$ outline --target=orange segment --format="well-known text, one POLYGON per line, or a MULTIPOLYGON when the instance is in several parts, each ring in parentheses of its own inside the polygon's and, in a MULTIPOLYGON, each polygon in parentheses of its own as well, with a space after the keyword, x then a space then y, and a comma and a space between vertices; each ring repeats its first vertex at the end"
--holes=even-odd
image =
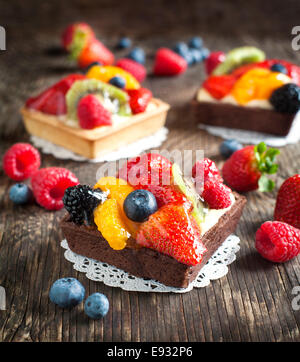
POLYGON ((244 105, 250 101, 254 99, 269 99, 273 91, 278 88, 284 84, 291 82, 291 79, 287 76, 281 73, 273 72, 267 69, 261 68, 253 68, 247 72, 241 77, 237 80, 232 90, 231 94, 236 100, 239 104, 244 105))
POLYGON ((99 188, 105 191, 109 191, 108 198, 116 200, 118 204, 121 217, 127 228, 127 229, 132 236, 135 237, 140 225, 128 219, 124 211, 123 206, 124 201, 128 194, 135 190, 134 188, 128 184, 125 180, 109 176, 107 177, 103 177, 99 179, 94 188, 99 188))
POLYGON ((102 235, 106 239, 112 249, 117 250, 121 250, 125 248, 127 240, 131 235, 127 232, 125 224, 124 224, 119 211, 119 207, 117 201, 113 199, 108 199, 102 204, 97 207, 94 212, 94 221, 102 235))
POLYGON ((104 82, 108 83, 110 79, 116 76, 119 76, 125 79, 126 83, 125 89, 127 90, 132 89, 136 89, 140 88, 140 84, 139 83, 133 75, 121 68, 114 66, 100 66, 96 65, 92 67, 91 67, 87 73, 87 75, 86 73, 87 78, 92 78, 100 80, 104 82))

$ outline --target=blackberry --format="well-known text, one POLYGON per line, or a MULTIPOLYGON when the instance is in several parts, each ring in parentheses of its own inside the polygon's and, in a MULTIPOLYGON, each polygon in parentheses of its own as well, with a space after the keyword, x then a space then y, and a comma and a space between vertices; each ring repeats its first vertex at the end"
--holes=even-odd
POLYGON ((77 224, 81 224, 85 223, 89 225, 93 223, 93 212, 100 202, 105 202, 106 196, 101 189, 93 189, 87 185, 77 185, 72 187, 67 188, 64 194, 63 201, 65 208, 70 215, 73 222, 77 224))
POLYGON ((273 92, 270 98, 270 102, 274 107, 276 111, 283 113, 290 113, 292 114, 298 112, 300 105, 300 87, 293 83, 289 83, 280 87, 273 92))

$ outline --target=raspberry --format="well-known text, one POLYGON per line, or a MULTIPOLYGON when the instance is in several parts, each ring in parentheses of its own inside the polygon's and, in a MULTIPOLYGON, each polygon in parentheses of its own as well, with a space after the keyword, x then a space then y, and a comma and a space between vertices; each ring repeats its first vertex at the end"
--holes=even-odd
POLYGON ((134 89, 128 90, 128 93, 130 97, 130 106, 133 113, 134 114, 140 113, 145 111, 149 103, 152 98, 152 94, 151 91, 145 88, 140 88, 138 89, 134 89))
POLYGON ((173 51, 169 49, 165 48, 160 48, 157 52, 156 54, 154 68, 154 74, 159 75, 164 75, 168 76, 177 75, 184 72, 187 68, 187 63, 185 59, 184 58, 173 51))
POLYGON ((71 217, 71 220, 77 224, 81 224, 84 222, 89 225, 93 223, 93 212, 96 207, 101 203, 105 201, 106 197, 101 189, 93 189, 87 185, 76 185, 66 189, 63 198, 63 203, 66 209, 69 213, 71 217))
POLYGON ((77 108, 78 116, 79 121, 81 128, 88 129, 92 129, 96 127, 107 125, 112 125, 111 114, 106 108, 105 109, 99 100, 95 95, 90 94, 82 98, 79 103, 77 108))
POLYGON ((3 159, 3 170, 8 176, 14 180, 18 181, 22 181, 32 176, 34 172, 38 170, 40 166, 40 155, 37 149, 31 145, 26 143, 16 143, 5 152, 3 159))
POLYGON ((211 160, 207 158, 202 159, 204 160, 200 160, 195 163, 192 169, 192 176, 196 179, 198 184, 203 178, 202 184, 209 180, 209 179, 214 178, 220 182, 223 182, 220 172, 217 167, 215 163, 211 160))
POLYGON ((49 210, 58 210, 64 206, 62 201, 66 188, 77 185, 79 182, 76 176, 70 171, 64 168, 56 167, 50 167, 41 169, 34 174, 31 180, 32 187, 33 193, 38 204, 43 207, 49 210))
POLYGON ((232 192, 230 188, 219 182, 213 179, 208 181, 204 183, 204 189, 202 195, 203 198, 207 203, 211 209, 223 209, 229 207, 231 204, 231 196, 232 192))
POLYGON ((265 259, 275 262, 284 262, 293 258, 300 253, 300 230, 295 228, 292 226, 282 222, 274 221, 267 221, 257 230, 256 235, 256 242, 255 246, 257 250, 265 259))
POLYGON ((119 60, 118 60, 116 64, 116 66, 121 68, 130 73, 140 82, 143 82, 146 77, 146 68, 141 64, 133 60, 127 58, 123 58, 119 60))

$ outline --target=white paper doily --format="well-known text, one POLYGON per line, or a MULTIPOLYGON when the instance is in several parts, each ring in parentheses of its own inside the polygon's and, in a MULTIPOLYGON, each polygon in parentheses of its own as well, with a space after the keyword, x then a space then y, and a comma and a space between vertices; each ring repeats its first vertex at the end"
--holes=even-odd
POLYGON ((280 147, 284 146, 288 144, 292 144, 297 143, 300 139, 300 116, 297 116, 288 135, 285 137, 281 137, 268 134, 250 131, 220 127, 210 126, 202 124, 199 124, 199 128, 204 129, 209 133, 213 135, 221 137, 225 139, 235 139, 240 142, 246 144, 257 144, 263 141, 268 145, 274 147, 280 147))
POLYGON ((134 157, 138 155, 144 151, 148 149, 159 147, 167 138, 168 130, 166 127, 162 127, 161 129, 152 135, 141 139, 117 150, 98 158, 92 159, 88 159, 62 147, 40 138, 32 135, 30 139, 33 145, 41 149, 43 153, 47 154, 51 154, 55 157, 59 159, 69 159, 77 161, 87 161, 95 163, 107 161, 115 161, 122 158, 129 158, 134 157))
POLYGON ((66 250, 64 254, 65 259, 73 263, 73 268, 78 271, 85 273, 87 278, 95 281, 99 281, 111 287, 119 287, 127 291, 152 292, 163 292, 184 293, 196 288, 205 287, 209 285, 211 280, 216 280, 226 275, 228 271, 227 265, 231 264, 236 258, 236 254, 240 249, 239 244, 240 240, 237 236, 232 234, 224 242, 213 255, 202 269, 196 279, 186 289, 170 287, 164 285, 154 280, 150 280, 136 277, 129 274, 122 270, 110 265, 76 254, 70 250, 67 242, 65 239, 61 242, 61 246, 66 250))

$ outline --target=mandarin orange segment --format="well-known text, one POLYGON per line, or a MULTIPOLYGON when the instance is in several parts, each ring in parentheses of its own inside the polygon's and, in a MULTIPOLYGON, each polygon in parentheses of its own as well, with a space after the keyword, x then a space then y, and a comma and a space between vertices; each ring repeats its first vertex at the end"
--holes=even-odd
POLYGON ((125 89, 127 90, 132 89, 136 89, 140 88, 140 84, 139 83, 133 75, 121 68, 114 66, 100 66, 96 65, 92 67, 91 67, 87 73, 87 75, 86 73, 87 78, 92 78, 100 80, 104 82, 108 83, 110 79, 116 76, 121 76, 119 77, 125 78, 124 79, 126 83, 125 89))
POLYGON ((231 94, 239 104, 244 105, 250 101, 254 99, 269 99, 273 91, 283 85, 283 84, 291 82, 291 79, 287 76, 281 73, 273 72, 267 69, 261 68, 253 68, 247 72, 241 77, 237 80, 232 90, 231 94))
POLYGON ((94 211, 94 221, 102 235, 107 241, 112 249, 117 250, 121 250, 126 247, 126 243, 130 235, 126 230, 126 226, 123 221, 121 215, 119 211, 119 205, 115 199, 108 199, 102 204, 97 207, 94 211))
POLYGON ((101 177, 93 188, 99 188, 104 191, 109 191, 108 198, 115 199, 117 202, 119 207, 119 211, 122 219, 127 227, 130 234, 135 237, 138 230, 140 226, 139 224, 132 221, 127 217, 124 211, 123 206, 124 201, 128 194, 135 190, 134 188, 128 184, 125 180, 117 178, 110 176, 106 177, 101 177))

